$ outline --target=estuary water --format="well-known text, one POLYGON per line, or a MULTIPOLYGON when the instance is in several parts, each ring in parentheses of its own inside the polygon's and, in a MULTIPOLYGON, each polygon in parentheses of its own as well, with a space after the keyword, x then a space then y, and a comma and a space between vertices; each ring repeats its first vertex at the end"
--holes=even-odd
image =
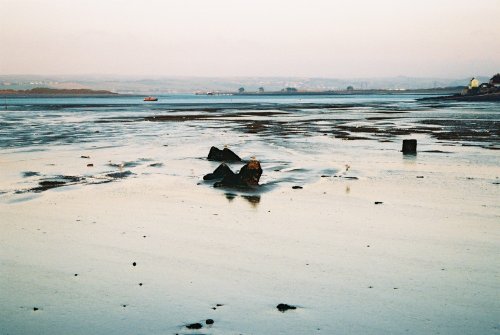
MULTIPOLYGON (((90 170, 100 176, 124 165, 131 174, 139 168, 169 163, 169 169, 156 169, 156 173, 189 176, 211 172, 199 165, 212 146, 221 147, 227 146, 246 160, 255 157, 266 167, 263 180, 273 185, 312 181, 323 175, 334 175, 361 157, 377 157, 389 153, 389 157, 400 157, 402 138, 418 138, 419 158, 453 154, 453 159, 469 161, 490 165, 499 163, 497 151, 500 147, 500 109, 497 103, 470 103, 430 101, 419 101, 426 96, 405 94, 376 95, 302 96, 223 96, 171 95, 159 96, 159 102, 144 102, 140 96, 50 98, 6 98, 0 114, 0 150, 5 153, 39 153, 33 157, 50 157, 47 152, 75 151, 73 157, 100 155, 101 164, 90 170), (276 174, 287 170, 286 176, 276 174)), ((39 181, 35 172, 45 178, 64 175, 69 173, 49 167, 56 162, 47 162, 46 173, 34 170, 28 166, 16 176, 4 177, 3 193, 24 191, 19 183, 27 184, 29 177, 35 182, 39 181)), ((85 165, 79 162, 86 169, 77 171, 79 176, 92 177, 85 165)))

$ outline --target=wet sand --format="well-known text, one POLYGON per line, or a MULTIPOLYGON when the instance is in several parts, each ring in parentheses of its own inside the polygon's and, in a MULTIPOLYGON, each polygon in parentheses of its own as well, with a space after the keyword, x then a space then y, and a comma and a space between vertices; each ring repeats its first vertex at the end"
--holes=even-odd
MULTIPOLYGON (((421 153, 416 157, 403 157, 397 150, 367 157, 351 157, 339 147, 338 155, 330 160, 331 173, 301 184, 303 189, 292 189, 298 180, 266 192, 247 193, 233 190, 217 190, 200 179, 215 163, 198 159, 189 178, 167 174, 148 174, 149 170, 175 170, 175 162, 164 161, 164 167, 151 167, 149 162, 129 168, 135 174, 117 181, 100 184, 76 184, 48 190, 42 193, 27 192, 4 198, 0 206, 2 219, 1 315, 0 333, 9 334, 122 334, 126 333, 209 334, 411 333, 416 334, 498 333, 498 251, 499 245, 498 168, 470 163, 454 164, 452 156, 421 153), (190 331, 185 325, 212 318, 215 324, 190 331), (281 314, 275 307, 281 302, 299 307, 281 314), (352 165, 346 172, 345 161, 352 165)), ((25 170, 28 164, 33 170, 62 169, 76 173, 88 161, 71 152, 16 154, 2 156, 2 174, 25 170)), ((126 152, 112 154, 114 148, 91 152, 91 161, 105 170, 110 168, 105 158, 123 156, 126 152)), ((264 163, 263 184, 269 183, 273 174, 287 173, 286 169, 275 171, 264 163)))
MULTIPOLYGON (((396 133, 377 136, 376 126, 356 132, 363 120, 342 121, 350 115, 338 115, 334 121, 307 115, 298 116, 276 113, 258 117, 250 110, 250 115, 226 118, 221 114, 213 120, 176 120, 146 123, 141 129, 143 137, 131 134, 126 144, 93 140, 64 146, 54 144, 21 148, 4 148, 0 157, 0 246, 0 334, 391 334, 495 334, 499 332, 499 260, 500 174, 496 144, 479 140, 466 147, 469 142, 438 141, 431 133, 409 132, 420 141, 417 156, 401 155, 401 140, 410 135, 396 133), (227 145, 245 160, 257 155, 264 171, 258 189, 249 190, 216 188, 201 178, 219 165, 206 159, 210 146, 227 145), (324 135, 333 123, 353 127, 341 129, 349 136, 363 135, 367 140, 337 137, 334 131, 324 135), (276 307, 281 303, 297 307, 282 312, 276 307), (261 117, 273 118, 268 124, 261 117)), ((137 119, 124 125, 133 132, 137 119)), ((231 163, 230 167, 237 171, 243 163, 231 163)), ((384 113, 369 113, 368 117, 382 117, 384 113)), ((106 128, 94 136, 106 136, 106 128)))

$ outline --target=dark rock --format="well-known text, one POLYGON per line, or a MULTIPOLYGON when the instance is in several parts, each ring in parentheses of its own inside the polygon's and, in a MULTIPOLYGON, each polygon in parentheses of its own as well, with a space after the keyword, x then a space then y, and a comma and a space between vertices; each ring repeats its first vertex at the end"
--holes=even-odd
POLYGON ((406 139, 408 140, 403 140, 402 150, 403 154, 416 154, 417 152, 417 140, 415 139, 406 139))
POLYGON ((139 283, 139 286, 143 286, 143 283, 139 283))
POLYGON ((186 328, 191 329, 200 329, 202 328, 202 324, 200 323, 194 323, 186 325, 186 328))
POLYGON ((208 156, 208 160, 220 161, 224 161, 228 162, 233 161, 241 161, 241 158, 236 154, 228 148, 223 148, 225 149, 221 150, 213 146, 212 146, 209 152, 208 156))
POLYGON ((217 307, 221 307, 225 305, 221 304, 217 303, 219 304, 216 304, 217 307))
POLYGON ((304 187, 300 186, 295 185, 297 186, 292 186, 292 189, 304 189, 302 188, 304 187))
POLYGON ((376 205, 383 204, 383 202, 379 201, 375 201, 374 204, 376 205))
POLYGON ((233 171, 224 163, 222 163, 212 172, 214 173, 210 173, 204 176, 203 179, 206 180, 221 179, 229 175, 234 175, 233 171))
POLYGON ((286 311, 291 309, 294 310, 298 307, 290 305, 282 303, 281 303, 276 306, 276 307, 279 311, 284 313, 286 311))
POLYGON ((258 186, 259 179, 263 172, 259 161, 255 160, 251 160, 251 161, 243 166, 240 170, 238 174, 231 173, 226 175, 221 181, 214 184, 214 187, 239 187, 246 188, 251 187, 258 186))
POLYGON ((75 273, 74 275, 75 277, 79 275, 75 273))
POLYGON ((95 166, 91 163, 87 164, 87 167, 91 167, 95 166))
POLYGON ((90 156, 82 155, 81 158, 88 159, 90 158, 90 156))
POLYGON ((134 262, 131 264, 135 267, 137 265, 136 262, 134 262))
POLYGON ((33 311, 38 311, 40 309, 36 307, 35 308, 34 306, 33 311))
POLYGON ((425 177, 423 176, 418 176, 415 178, 419 178, 420 179, 425 177))
POLYGON ((210 325, 214 324, 214 320, 212 319, 208 319, 204 322, 208 325, 210 325))

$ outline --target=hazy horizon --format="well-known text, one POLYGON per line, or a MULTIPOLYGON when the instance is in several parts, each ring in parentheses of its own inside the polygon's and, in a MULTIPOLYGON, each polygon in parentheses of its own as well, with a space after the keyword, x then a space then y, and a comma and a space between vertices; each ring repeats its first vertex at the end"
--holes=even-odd
POLYGON ((500 71, 500 2, 496 0, 481 0, 473 2, 461 0, 423 1, 412 3, 393 0, 348 2, 340 1, 314 0, 307 2, 216 0, 208 2, 190 0, 176 1, 77 0, 73 1, 0 0, 0 75, 79 76, 116 76, 147 78, 182 77, 218 78, 257 77, 337 78, 344 79, 403 77, 460 78, 475 76, 489 76, 500 71))

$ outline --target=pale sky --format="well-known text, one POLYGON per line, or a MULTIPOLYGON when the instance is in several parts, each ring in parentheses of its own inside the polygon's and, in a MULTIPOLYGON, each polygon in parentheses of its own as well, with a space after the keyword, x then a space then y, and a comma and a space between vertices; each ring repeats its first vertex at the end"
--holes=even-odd
POLYGON ((265 0, 47 0, 0 0, 0 74, 41 74, 45 75, 78 74, 104 74, 154 76, 293 76, 337 78, 407 76, 456 78, 473 75, 491 75, 500 71, 500 0, 357 0, 319 0, 291 1, 265 0))

